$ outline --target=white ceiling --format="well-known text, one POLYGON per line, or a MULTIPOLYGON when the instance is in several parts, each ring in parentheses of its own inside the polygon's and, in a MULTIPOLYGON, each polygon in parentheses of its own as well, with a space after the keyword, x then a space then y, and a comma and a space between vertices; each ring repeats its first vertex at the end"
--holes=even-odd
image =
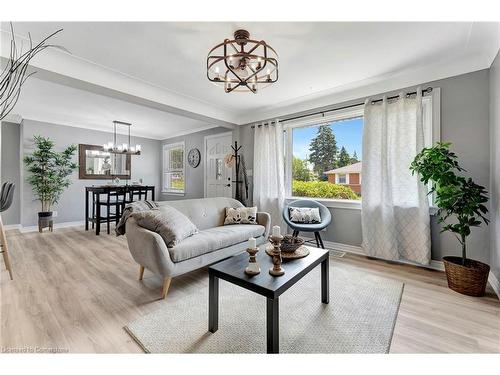
POLYGON ((21 114, 21 117, 59 124, 111 132, 113 129, 112 120, 118 120, 132 123, 131 131, 132 135, 140 136, 155 139, 162 139, 214 127, 204 122, 139 105, 110 97, 34 78, 30 78, 23 88, 22 95, 15 108, 15 112, 21 114))
MULTIPOLYGON (((59 28, 65 29, 54 41, 68 49, 72 54, 71 59, 58 64, 55 58, 37 58, 42 68, 141 97, 214 119, 240 124, 284 114, 304 103, 313 106, 313 100, 327 98, 350 89, 405 76, 418 75, 419 83, 489 67, 497 52, 500 44, 498 23, 476 23, 466 22, 444 23, 413 22, 407 23, 362 23, 356 22, 340 23, 207 23, 77 22, 13 23, 17 35, 26 35, 29 31, 35 40, 59 28), (250 93, 237 93, 227 94, 207 80, 205 67, 207 53, 211 47, 229 37, 237 28, 246 28, 254 39, 263 39, 279 52, 280 77, 278 82, 255 95, 250 93), (103 70, 109 75, 104 77, 103 70)), ((184 124, 183 128, 188 129, 196 125, 184 124)), ((167 134, 163 128, 160 132, 164 138, 167 134)), ((150 135, 157 134, 149 128, 150 135)), ((30 103, 22 108, 27 111, 30 103)), ((408 84, 412 80, 400 80, 408 84)), ((9 25, 2 23, 3 30, 9 25)), ((98 110, 93 112, 99 114, 104 111, 98 110)))

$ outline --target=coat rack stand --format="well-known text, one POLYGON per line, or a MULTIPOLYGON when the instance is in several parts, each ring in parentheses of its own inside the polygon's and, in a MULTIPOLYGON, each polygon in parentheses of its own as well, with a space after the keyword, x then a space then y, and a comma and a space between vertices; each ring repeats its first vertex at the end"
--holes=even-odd
POLYGON ((235 146, 231 145, 235 159, 235 179, 231 181, 235 184, 235 199, 241 202, 242 202, 241 190, 240 185, 244 182, 240 180, 239 179, 240 157, 241 156, 237 154, 241 150, 242 146, 238 146, 238 142, 236 141, 235 140, 234 145, 235 146))

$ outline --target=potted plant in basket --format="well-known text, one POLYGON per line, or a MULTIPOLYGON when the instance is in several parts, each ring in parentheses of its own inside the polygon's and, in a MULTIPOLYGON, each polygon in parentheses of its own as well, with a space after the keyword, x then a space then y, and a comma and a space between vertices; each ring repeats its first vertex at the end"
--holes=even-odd
POLYGON ((76 145, 71 145, 61 152, 54 151, 54 142, 48 138, 40 136, 34 136, 34 141, 36 149, 32 154, 24 157, 24 162, 29 173, 27 180, 31 185, 36 198, 41 201, 41 212, 38 213, 39 219, 39 229, 45 227, 52 217, 52 206, 57 203, 62 193, 72 183, 68 177, 78 166, 72 160, 76 150, 76 145))
POLYGON ((486 205, 488 199, 487 192, 484 187, 476 184, 471 179, 457 174, 466 171, 459 166, 456 154, 449 150, 450 143, 438 143, 433 147, 423 149, 415 158, 410 167, 413 173, 417 173, 424 184, 432 183, 429 194, 435 193, 435 203, 438 208, 439 223, 443 224, 441 232, 450 231, 455 235, 461 245, 462 257, 450 256, 443 257, 444 265, 449 287, 460 293, 472 296, 480 296, 484 294, 490 268, 487 264, 467 258, 467 238, 471 232, 471 227, 479 227, 483 222, 487 225, 489 221, 486 215, 488 211, 486 205))

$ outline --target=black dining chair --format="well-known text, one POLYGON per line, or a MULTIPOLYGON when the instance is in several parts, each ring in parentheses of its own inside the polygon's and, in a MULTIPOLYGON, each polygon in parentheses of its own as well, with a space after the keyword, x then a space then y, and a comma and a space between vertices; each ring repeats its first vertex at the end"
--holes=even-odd
MULTIPOLYGON (((15 184, 11 182, 5 182, 2 186, 0 194, 0 213, 5 211, 11 206, 13 199, 14 194, 15 184)), ((9 273, 10 279, 13 280, 12 268, 10 261, 7 241, 3 224, 0 214, 0 245, 1 249, 0 252, 2 253, 5 265, 9 273)))

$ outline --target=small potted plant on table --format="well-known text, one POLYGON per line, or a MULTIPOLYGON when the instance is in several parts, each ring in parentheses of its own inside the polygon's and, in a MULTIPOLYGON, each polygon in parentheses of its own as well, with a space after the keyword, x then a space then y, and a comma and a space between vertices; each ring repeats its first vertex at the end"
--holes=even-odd
POLYGON ((41 202, 41 212, 38 213, 39 221, 39 230, 47 226, 52 221, 52 206, 57 203, 63 192, 71 183, 68 176, 78 167, 72 160, 76 150, 76 146, 72 145, 61 152, 54 151, 54 142, 48 138, 40 136, 34 136, 35 150, 31 155, 26 155, 23 160, 29 173, 27 180, 31 185, 36 198, 41 202))
POLYGON ((429 194, 435 193, 435 203, 438 208, 439 223, 443 224, 441 232, 448 231, 453 233, 461 245, 462 257, 450 256, 443 257, 448 284, 451 289, 463 294, 474 296, 480 296, 484 295, 490 268, 487 264, 467 258, 467 245, 466 241, 471 232, 471 227, 479 227, 482 223, 489 224, 489 219, 485 216, 488 211, 486 204, 488 200, 487 192, 484 187, 476 184, 469 178, 456 174, 465 170, 459 166, 456 154, 449 150, 451 143, 438 143, 433 147, 423 149, 415 158, 410 167, 413 173, 417 173, 424 184, 432 183, 429 194))

